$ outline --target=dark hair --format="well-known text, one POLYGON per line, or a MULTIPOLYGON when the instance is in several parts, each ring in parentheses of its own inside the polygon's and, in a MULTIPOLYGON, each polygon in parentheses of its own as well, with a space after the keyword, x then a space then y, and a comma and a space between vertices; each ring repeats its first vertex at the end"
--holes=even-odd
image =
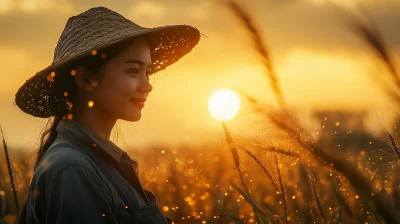
MULTIPOLYGON (((55 94, 64 94, 64 92, 68 92, 66 104, 74 105, 77 101, 77 89, 78 87, 71 73, 72 70, 76 70, 81 65, 88 69, 90 76, 97 76, 99 69, 109 61, 120 54, 133 40, 135 38, 131 38, 116 44, 105 48, 92 53, 92 52, 88 55, 72 62, 57 71, 58 74, 62 74, 57 76, 58 80, 55 84, 54 88, 55 94)), ((60 122, 62 120, 68 116, 69 110, 65 110, 60 113, 48 119, 47 123, 40 137, 40 145, 38 149, 37 154, 33 162, 35 171, 41 159, 45 153, 55 141, 57 137, 57 133, 56 128, 60 122)), ((22 224, 26 222, 26 202, 19 217, 19 223, 22 224)))
POLYGON ((98 51, 94 54, 91 53, 87 56, 72 62, 60 69, 57 73, 62 74, 58 76, 59 79, 55 83, 54 88, 55 94, 60 95, 66 93, 65 109, 60 112, 49 119, 40 138, 40 145, 34 163, 34 169, 35 171, 43 155, 47 151, 57 138, 57 133, 56 128, 60 121, 67 118, 68 114, 74 112, 79 99, 77 97, 78 87, 73 76, 70 74, 73 69, 76 73, 78 66, 84 66, 87 70, 85 71, 89 72, 88 76, 94 77, 99 75, 99 70, 109 61, 120 54, 129 43, 131 39, 128 40, 98 51), (72 105, 73 105, 73 109, 68 109, 72 105))

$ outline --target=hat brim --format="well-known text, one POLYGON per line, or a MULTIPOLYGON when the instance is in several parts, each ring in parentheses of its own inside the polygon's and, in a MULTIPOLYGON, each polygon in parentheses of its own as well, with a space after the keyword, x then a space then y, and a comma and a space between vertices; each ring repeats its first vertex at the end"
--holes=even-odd
POLYGON ((196 46, 200 39, 200 34, 199 30, 192 26, 188 25, 170 25, 162 27, 145 28, 137 32, 127 33, 124 35, 109 41, 93 49, 90 49, 78 55, 64 59, 50 65, 44 69, 38 72, 24 83, 17 92, 14 103, 24 112, 36 117, 47 118, 53 116, 61 116, 66 102, 65 96, 60 94, 56 95, 55 93, 60 91, 54 91, 54 82, 57 82, 57 70, 72 62, 86 56, 90 55, 93 50, 100 50, 111 46, 118 43, 138 36, 145 35, 151 38, 152 42, 151 46, 151 52, 153 64, 153 74, 164 69, 177 61, 192 50, 194 46, 196 46), (53 71, 53 76, 50 76, 53 71))

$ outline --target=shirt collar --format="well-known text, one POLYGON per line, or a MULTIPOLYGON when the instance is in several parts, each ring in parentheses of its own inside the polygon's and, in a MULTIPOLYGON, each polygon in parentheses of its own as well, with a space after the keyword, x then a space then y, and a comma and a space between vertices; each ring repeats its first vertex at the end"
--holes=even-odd
POLYGON ((104 139, 93 132, 93 131, 83 124, 75 120, 65 119, 67 120, 61 120, 59 124, 58 124, 56 128, 57 132, 73 137, 79 140, 90 141, 97 145, 107 153, 113 158, 119 162, 121 162, 124 154, 128 153, 117 146, 112 142, 104 139))

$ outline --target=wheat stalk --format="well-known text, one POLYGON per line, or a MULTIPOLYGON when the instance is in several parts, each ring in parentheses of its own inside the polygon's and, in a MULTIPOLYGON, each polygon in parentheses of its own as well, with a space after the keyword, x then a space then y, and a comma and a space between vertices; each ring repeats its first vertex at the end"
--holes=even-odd
POLYGON ((400 216, 396 212, 391 205, 390 201, 387 196, 382 193, 375 192, 375 191, 370 181, 358 169, 347 162, 333 156, 327 153, 319 147, 311 145, 310 143, 306 141, 304 137, 297 133, 291 128, 285 124, 274 117, 270 116, 271 120, 275 125, 288 133, 290 137, 296 141, 299 145, 305 149, 318 161, 322 160, 323 164, 330 168, 333 168, 346 176, 349 181, 353 186, 367 201, 371 202, 373 206, 380 215, 389 223, 400 223, 400 216), (374 192, 374 196, 370 195, 374 192))
POLYGON ((279 181, 280 191, 282 195, 284 208, 285 213, 286 223, 289 223, 288 215, 288 211, 287 200, 285 191, 282 179, 282 177, 279 164, 278 158, 276 152, 274 155, 276 167, 277 169, 278 179, 279 181))
POLYGON ((396 68, 392 54, 386 44, 379 30, 372 20, 371 21, 366 14, 364 22, 359 18, 353 17, 348 26, 349 26, 350 30, 358 36, 372 51, 375 58, 382 63, 387 68, 388 72, 379 73, 385 75, 393 82, 396 88, 395 88, 389 83, 380 77, 377 78, 383 90, 390 98, 398 103, 400 102, 400 78, 398 72, 396 68))
POLYGON ((384 64, 388 69, 390 77, 396 84, 400 90, 400 77, 399 77, 395 66, 393 60, 392 56, 387 47, 380 32, 374 23, 370 20, 368 20, 369 24, 363 22, 359 19, 354 19, 349 25, 350 29, 361 39, 366 43, 368 47, 372 50, 377 58, 384 63, 384 64))
POLYGON ((265 166, 253 153, 243 147, 239 145, 237 146, 240 148, 248 154, 259 166, 266 175, 267 177, 273 185, 275 187, 276 191, 280 192, 281 190, 277 184, 276 183, 268 169, 265 166))
POLYGON ((250 16, 250 14, 245 11, 238 3, 233 0, 225 0, 226 5, 229 7, 234 14, 241 22, 251 38, 256 51, 260 54, 263 64, 267 71, 266 74, 269 80, 269 84, 275 93, 278 102, 282 107, 286 108, 287 103, 284 98, 280 87, 278 78, 274 68, 269 50, 266 44, 263 40, 264 39, 261 34, 259 30, 250 16))
MULTIPOLYGON (((226 139, 227 142, 230 149, 231 153, 233 157, 234 163, 239 175, 241 182, 242 185, 248 195, 250 195, 250 192, 246 184, 245 183, 242 172, 241 172, 239 155, 238 154, 236 147, 233 141, 232 137, 226 124, 224 121, 221 121, 224 131, 226 139)), ((253 206, 253 210, 255 214, 255 220, 261 224, 263 224, 263 223, 256 209, 255 210, 253 206)))
POLYGON ((264 215, 265 216, 270 218, 280 224, 282 223, 277 215, 274 215, 269 211, 265 209, 260 208, 254 201, 250 196, 249 194, 248 194, 237 186, 233 181, 229 180, 228 180, 231 184, 243 197, 253 208, 253 210, 258 212, 264 215))
POLYGON ((15 206, 17 210, 19 209, 19 205, 17 193, 16 187, 15 187, 13 175, 11 165, 10 159, 8 151, 8 148, 5 139, 2 127, 0 124, 0 129, 2 136, 3 145, 5 153, 6 158, 7 168, 9 173, 10 181, 11 183, 14 196, 14 200, 15 206))
POLYGON ((305 173, 307 177, 311 190, 313 197, 313 199, 316 205, 315 207, 317 208, 318 214, 321 218, 325 218, 323 211, 323 209, 322 204, 317 191, 316 188, 314 180, 312 175, 310 171, 308 169, 310 168, 305 168, 305 165, 301 165, 301 168, 305 173))
POLYGON ((232 215, 225 211, 222 211, 222 212, 236 222, 237 223, 244 224, 246 223, 242 221, 238 218, 232 215))
POLYGON ((277 153, 282 155, 294 158, 298 158, 301 156, 298 153, 286 150, 282 148, 279 148, 274 146, 270 146, 268 147, 261 147, 262 149, 266 151, 271 152, 277 153))
POLYGON ((388 136, 390 140, 392 150, 396 153, 400 160, 400 151, 392 135, 389 133, 388 136))

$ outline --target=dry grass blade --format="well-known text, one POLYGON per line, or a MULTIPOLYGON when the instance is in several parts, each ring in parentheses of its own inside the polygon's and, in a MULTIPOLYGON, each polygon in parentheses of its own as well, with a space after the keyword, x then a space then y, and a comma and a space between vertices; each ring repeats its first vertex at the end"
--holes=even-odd
POLYGON ((235 217, 227 212, 225 211, 222 212, 236 222, 241 224, 245 224, 245 222, 241 221, 239 218, 235 217))
MULTIPOLYGON (((246 191, 248 195, 250 195, 250 191, 249 191, 247 186, 245 183, 242 172, 241 172, 239 155, 238 154, 236 147, 233 141, 232 137, 226 124, 223 120, 221 123, 222 123, 225 134, 226 140, 227 142, 233 157, 234 163, 237 170, 243 187, 246 191)), ((257 211, 254 210, 256 222, 263 224, 263 223, 257 212, 257 211)))
POLYGON ((232 185, 243 197, 253 208, 253 209, 267 217, 268 217, 274 220, 278 223, 282 223, 277 215, 273 215, 273 213, 264 209, 260 208, 249 195, 237 186, 233 181, 229 180, 228 180, 232 185))
POLYGON ((268 152, 272 152, 280 154, 286 156, 294 158, 298 158, 300 157, 298 153, 289 151, 281 148, 278 148, 274 146, 269 146, 271 147, 261 148, 264 150, 268 152))
MULTIPOLYGON (((383 128, 384 132, 383 138, 382 136, 381 139, 391 148, 398 158, 399 160, 400 158, 400 151, 398 147, 398 143, 396 141, 393 136, 385 126, 379 117, 375 109, 374 107, 374 111, 378 119, 378 124, 383 128)), ((378 135, 380 135, 376 133, 377 132, 374 132, 378 135)))
POLYGON ((222 123, 226 139, 227 142, 230 149, 231 153, 233 157, 234 163, 236 168, 239 169, 240 165, 240 162, 238 153, 236 148, 229 130, 227 127, 226 123, 224 121, 220 122, 222 123))
POLYGON ((226 4, 230 8, 237 18, 241 21, 245 28, 247 30, 251 37, 257 52, 261 55, 262 59, 264 65, 268 71, 266 74, 270 82, 270 86, 273 90, 277 98, 278 103, 285 109, 287 104, 283 96, 275 70, 271 58, 268 48, 264 42, 260 32, 254 23, 250 16, 238 3, 233 0, 225 0, 226 4))
POLYGON ((310 169, 307 167, 306 169, 304 165, 302 165, 301 168, 306 174, 307 178, 308 179, 311 190, 313 197, 313 199, 316 205, 315 207, 317 208, 318 214, 321 218, 325 218, 323 211, 322 203, 321 202, 320 198, 316 189, 315 183, 313 177, 311 173, 308 169, 310 169))
POLYGON ((280 192, 280 188, 279 187, 276 183, 268 169, 265 166, 253 153, 243 147, 239 145, 237 146, 240 148, 248 154, 260 167, 267 176, 270 181, 273 185, 275 187, 276 191, 280 192))
POLYGON ((390 146, 395 153, 396 153, 400 160, 400 152, 398 147, 392 135, 389 133, 388 136, 390 140, 390 146))
POLYGON ((376 77, 378 78, 375 82, 379 83, 384 92, 386 92, 389 98, 397 103, 400 103, 400 78, 393 59, 392 55, 389 51, 379 31, 372 21, 368 19, 368 24, 360 19, 355 17, 350 23, 350 29, 366 43, 369 48, 373 51, 374 55, 378 60, 382 62, 384 66, 388 69, 388 72, 379 72, 379 73, 387 76, 388 80, 381 77, 376 77))
POLYGON ((1 126, 0 124, 0 129, 2 136, 3 145, 5 152, 6 161, 9 174, 10 180, 11 183, 14 196, 14 200, 15 206, 17 210, 19 209, 19 205, 18 198, 15 185, 12 171, 11 164, 9 156, 8 149, 5 139, 3 131, 1 126))
POLYGON ((359 19, 354 19, 353 23, 350 24, 350 26, 355 33, 372 49, 376 56, 378 58, 386 65, 389 70, 390 77, 396 84, 400 89, 400 77, 399 77, 391 56, 379 31, 375 25, 369 19, 369 25, 359 19))
POLYGON ((320 148, 312 145, 304 139, 304 137, 295 131, 284 123, 275 118, 270 116, 270 120, 278 127, 287 132, 292 139, 296 141, 299 145, 305 149, 318 161, 330 168, 333 168, 346 176, 349 181, 356 190, 356 191, 360 193, 365 200, 370 203, 387 223, 400 223, 400 214, 397 214, 390 202, 392 201, 383 193, 376 192, 368 178, 361 172, 357 168, 352 166, 351 164, 344 160, 342 160, 329 154, 320 148), (374 191, 375 196, 371 196, 374 191))
POLYGON ((277 169, 278 178, 279 182, 280 190, 282 196, 284 208, 285 213, 286 223, 289 223, 288 215, 288 211, 287 200, 285 191, 284 187, 281 173, 278 159, 277 154, 274 154, 275 161, 277 169))

